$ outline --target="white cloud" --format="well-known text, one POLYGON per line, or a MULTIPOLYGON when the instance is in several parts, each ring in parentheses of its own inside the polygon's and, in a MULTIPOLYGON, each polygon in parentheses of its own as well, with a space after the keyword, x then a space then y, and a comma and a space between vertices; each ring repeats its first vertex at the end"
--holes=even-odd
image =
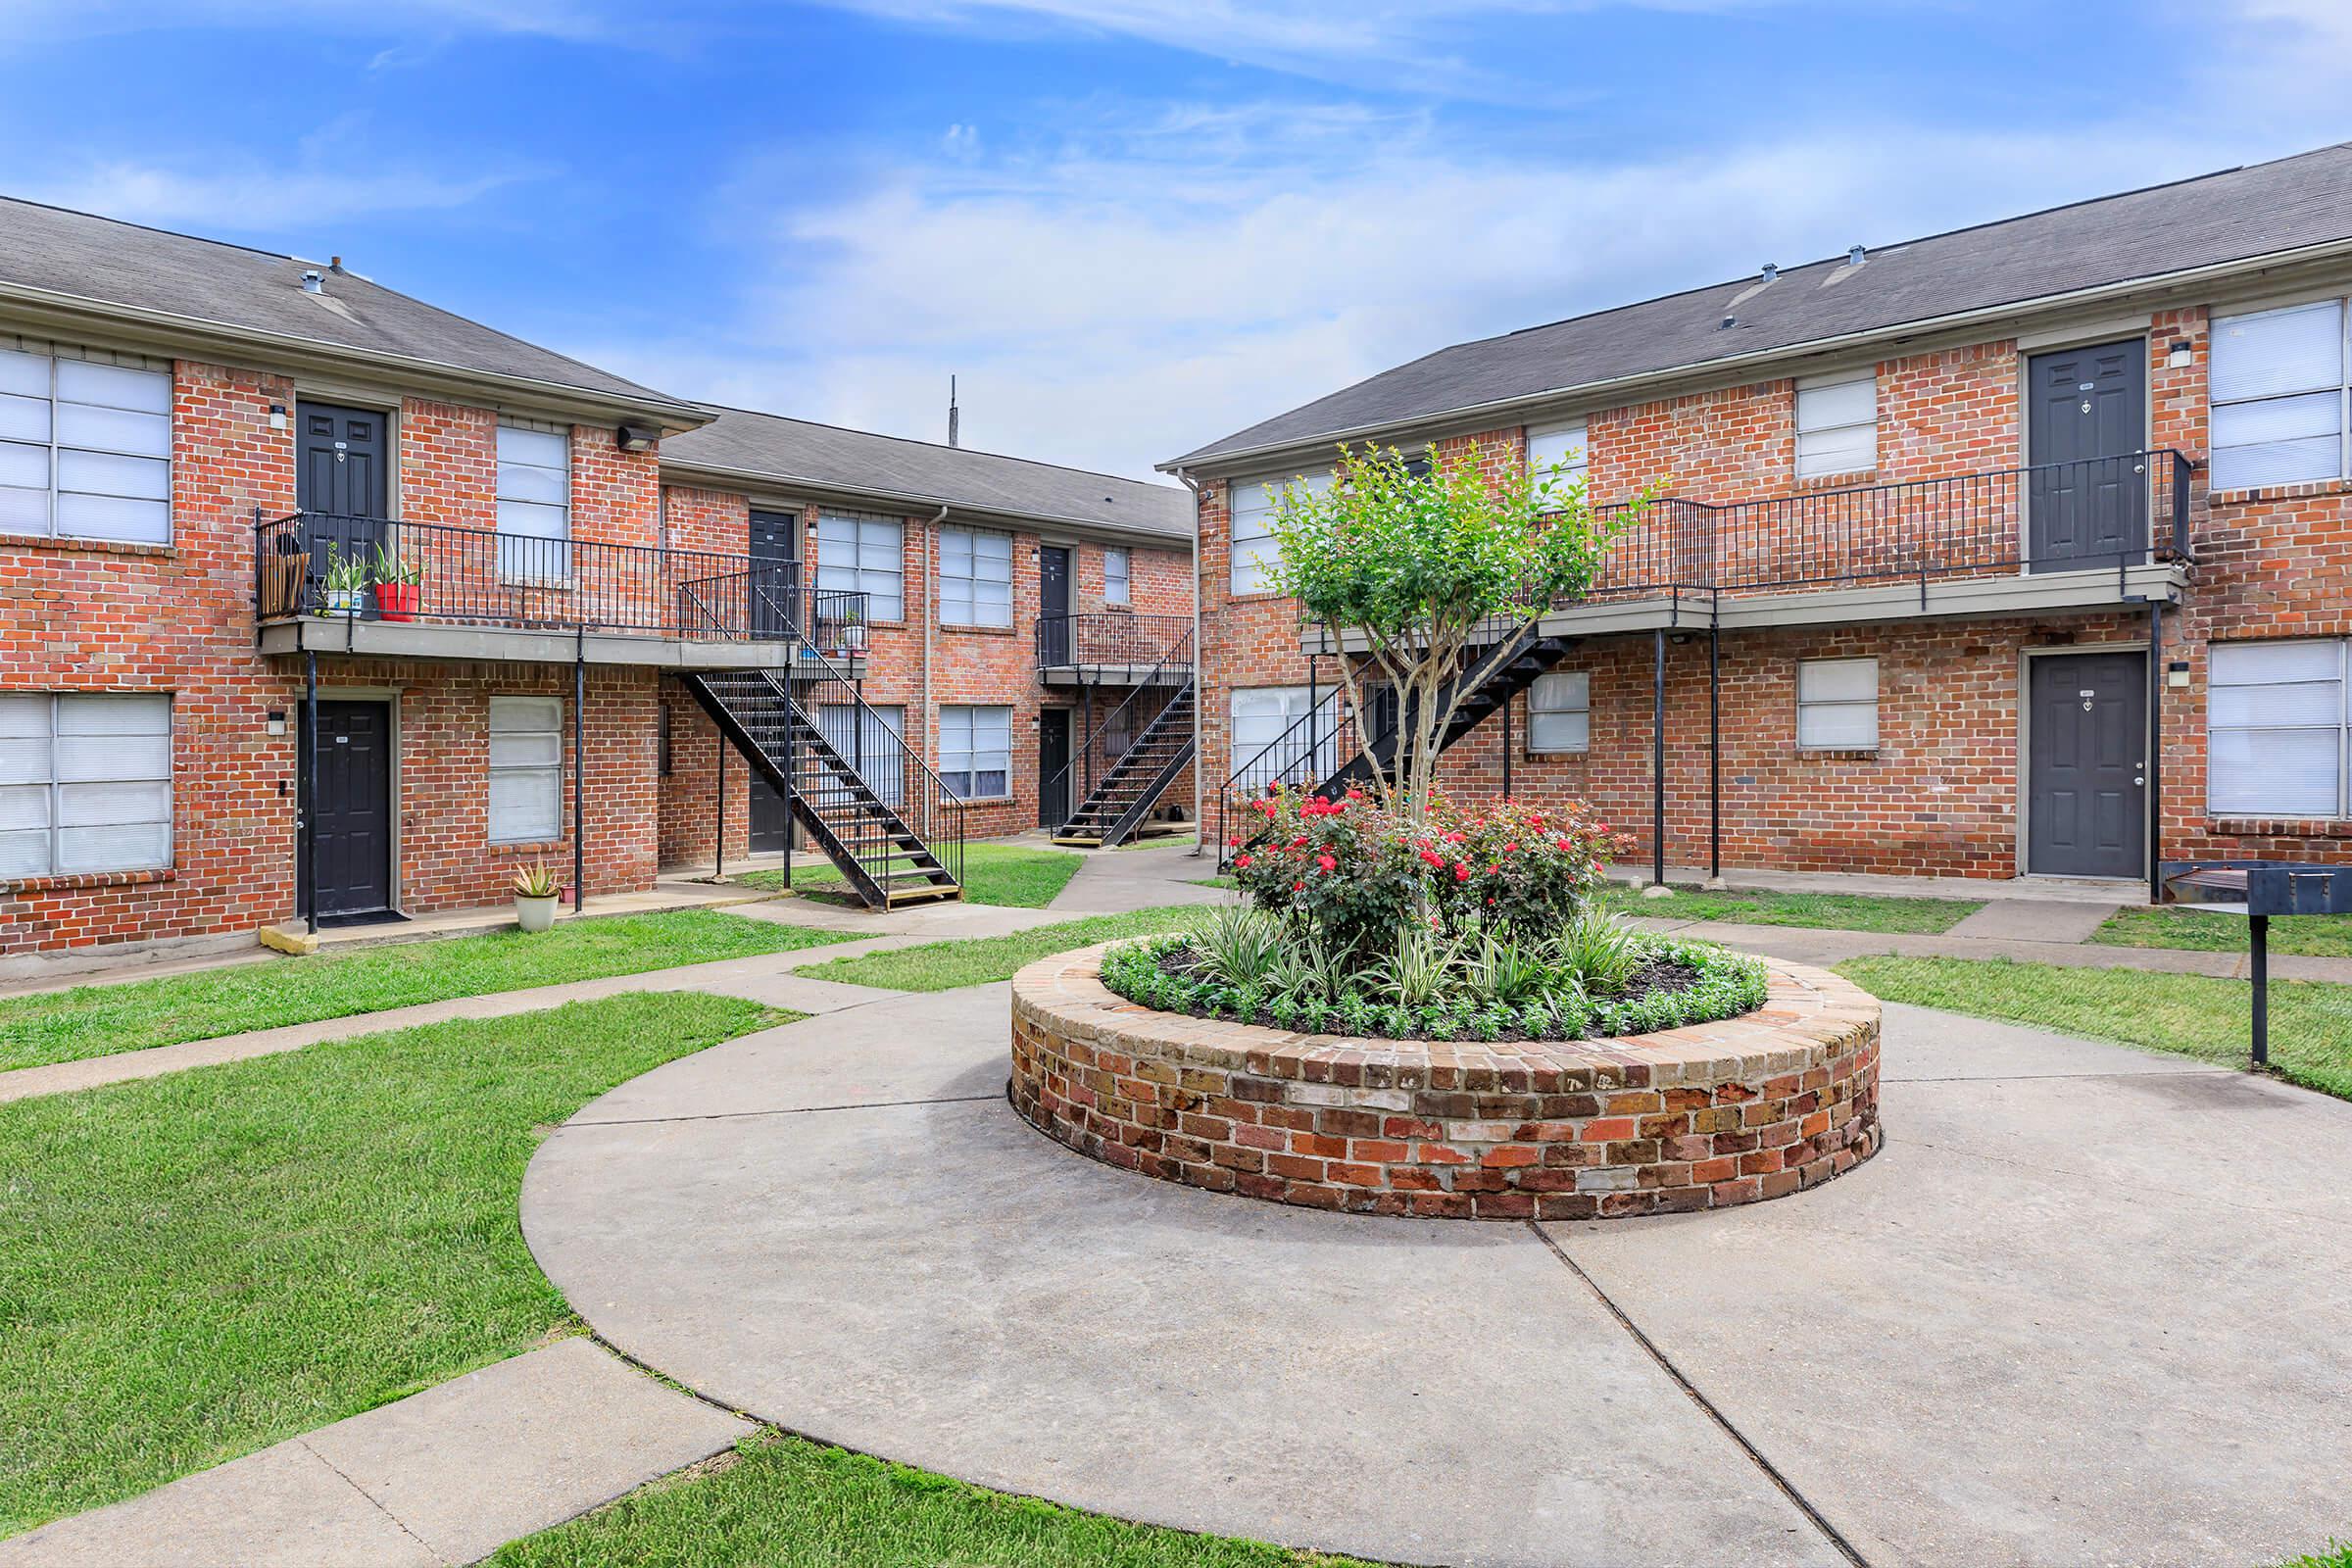
POLYGON ((205 232, 264 233, 380 214, 412 214, 460 208, 542 172, 518 167, 455 179, 416 171, 382 170, 358 174, 325 169, 282 168, 252 164, 227 167, 209 159, 201 172, 126 161, 97 163, 68 174, 49 169, 20 171, 7 184, 13 195, 134 222, 205 232))

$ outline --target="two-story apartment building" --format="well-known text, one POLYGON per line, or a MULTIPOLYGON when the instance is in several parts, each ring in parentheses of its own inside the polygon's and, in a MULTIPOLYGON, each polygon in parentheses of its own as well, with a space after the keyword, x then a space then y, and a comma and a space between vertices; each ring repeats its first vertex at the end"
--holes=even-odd
POLYGON ((2352 144, 1808 264, 1446 349, 1224 438, 1164 466, 1198 486, 1203 778, 1230 794, 1327 772, 1356 747, 1355 720, 1333 704, 1334 653, 1265 587, 1270 483, 1329 475, 1336 442, 1480 447, 1492 463, 1571 463, 1601 507, 1662 480, 1670 493, 1619 540, 1598 584, 1477 672, 1490 709, 1448 751, 1444 774, 1456 794, 1585 801, 1642 839, 1656 875, 1669 864, 1959 875, 2146 878, 2159 858, 2343 858, 2352 838, 2352 144))
POLYGON ((0 961, 114 944, 228 944, 271 926, 372 922, 501 900, 515 869, 542 860, 591 895, 647 888, 695 807, 676 761, 710 732, 677 698, 728 715, 744 753, 737 778, 802 779, 798 807, 815 838, 877 899, 907 879, 952 895, 955 869, 926 840, 1034 820, 1040 678, 1036 560, 1058 563, 1074 616, 1123 595, 1125 616, 1190 615, 1189 509, 1182 491, 837 431, 834 466, 806 463, 768 438, 791 424, 677 400, 407 297, 345 269, 14 201, 0 201, 0 961), (928 640, 904 607, 927 605, 933 581, 958 610, 928 640), (1006 565, 1026 542, 1033 567, 1006 628, 1006 565), (1021 658, 978 657, 958 615, 1021 658), (824 742, 837 711, 859 713, 840 753, 824 742), (803 510, 763 535, 754 506, 803 510), (920 450, 936 475, 877 455, 920 450))

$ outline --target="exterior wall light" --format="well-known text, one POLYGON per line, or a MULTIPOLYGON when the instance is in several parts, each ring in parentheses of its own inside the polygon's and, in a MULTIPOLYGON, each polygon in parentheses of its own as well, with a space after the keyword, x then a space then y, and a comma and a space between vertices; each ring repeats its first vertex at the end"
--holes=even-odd
POLYGON ((270 429, 277 431, 286 430, 288 423, 287 407, 282 403, 272 403, 269 410, 269 424, 270 429))
POLYGON ((659 438, 659 429, 651 424, 625 422, 616 429, 616 443, 621 452, 633 454, 642 454, 653 450, 659 438))
POLYGON ((2167 362, 2168 368, 2180 368, 2191 366, 2193 356, 2192 346, 2188 341, 2176 340, 2170 344, 2167 362))

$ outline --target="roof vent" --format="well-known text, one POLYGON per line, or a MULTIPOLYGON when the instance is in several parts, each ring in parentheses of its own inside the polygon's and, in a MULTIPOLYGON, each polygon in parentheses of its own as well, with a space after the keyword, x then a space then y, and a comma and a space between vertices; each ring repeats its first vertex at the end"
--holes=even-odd
POLYGON ((1730 329, 1737 325, 1738 318, 1733 315, 1725 315, 1719 324, 1719 330, 1730 329))
POLYGON ((343 260, 339 254, 330 258, 329 270, 338 273, 344 272, 343 260))
POLYGON ((1847 266, 1862 266, 1866 260, 1866 251, 1864 245, 1856 244, 1849 248, 1847 259, 1847 266))
POLYGON ((320 294, 324 293, 322 275, 316 268, 303 272, 301 285, 304 292, 312 294, 320 294))
POLYGON ((1761 269, 1761 281, 1769 283, 1777 279, 1778 271, 1777 264, 1766 262, 1761 269))

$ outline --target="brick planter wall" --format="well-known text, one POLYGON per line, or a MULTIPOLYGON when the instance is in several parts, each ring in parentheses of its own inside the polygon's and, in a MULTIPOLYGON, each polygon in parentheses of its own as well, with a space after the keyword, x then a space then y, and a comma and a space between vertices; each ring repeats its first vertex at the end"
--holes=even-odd
POLYGON ((1032 963, 1013 979, 1011 1102, 1030 1123, 1083 1154, 1158 1179, 1305 1206, 1384 1214, 1508 1219, 1587 1219, 1710 1208, 1784 1196, 1842 1173, 1878 1150, 1879 1003, 1830 972, 1771 960, 1766 1006, 1739 1018, 1623 1039, 1562 1043, 1422 1043, 1311 1036, 1155 1011, 1114 996, 1099 980, 1103 945, 1032 963))

